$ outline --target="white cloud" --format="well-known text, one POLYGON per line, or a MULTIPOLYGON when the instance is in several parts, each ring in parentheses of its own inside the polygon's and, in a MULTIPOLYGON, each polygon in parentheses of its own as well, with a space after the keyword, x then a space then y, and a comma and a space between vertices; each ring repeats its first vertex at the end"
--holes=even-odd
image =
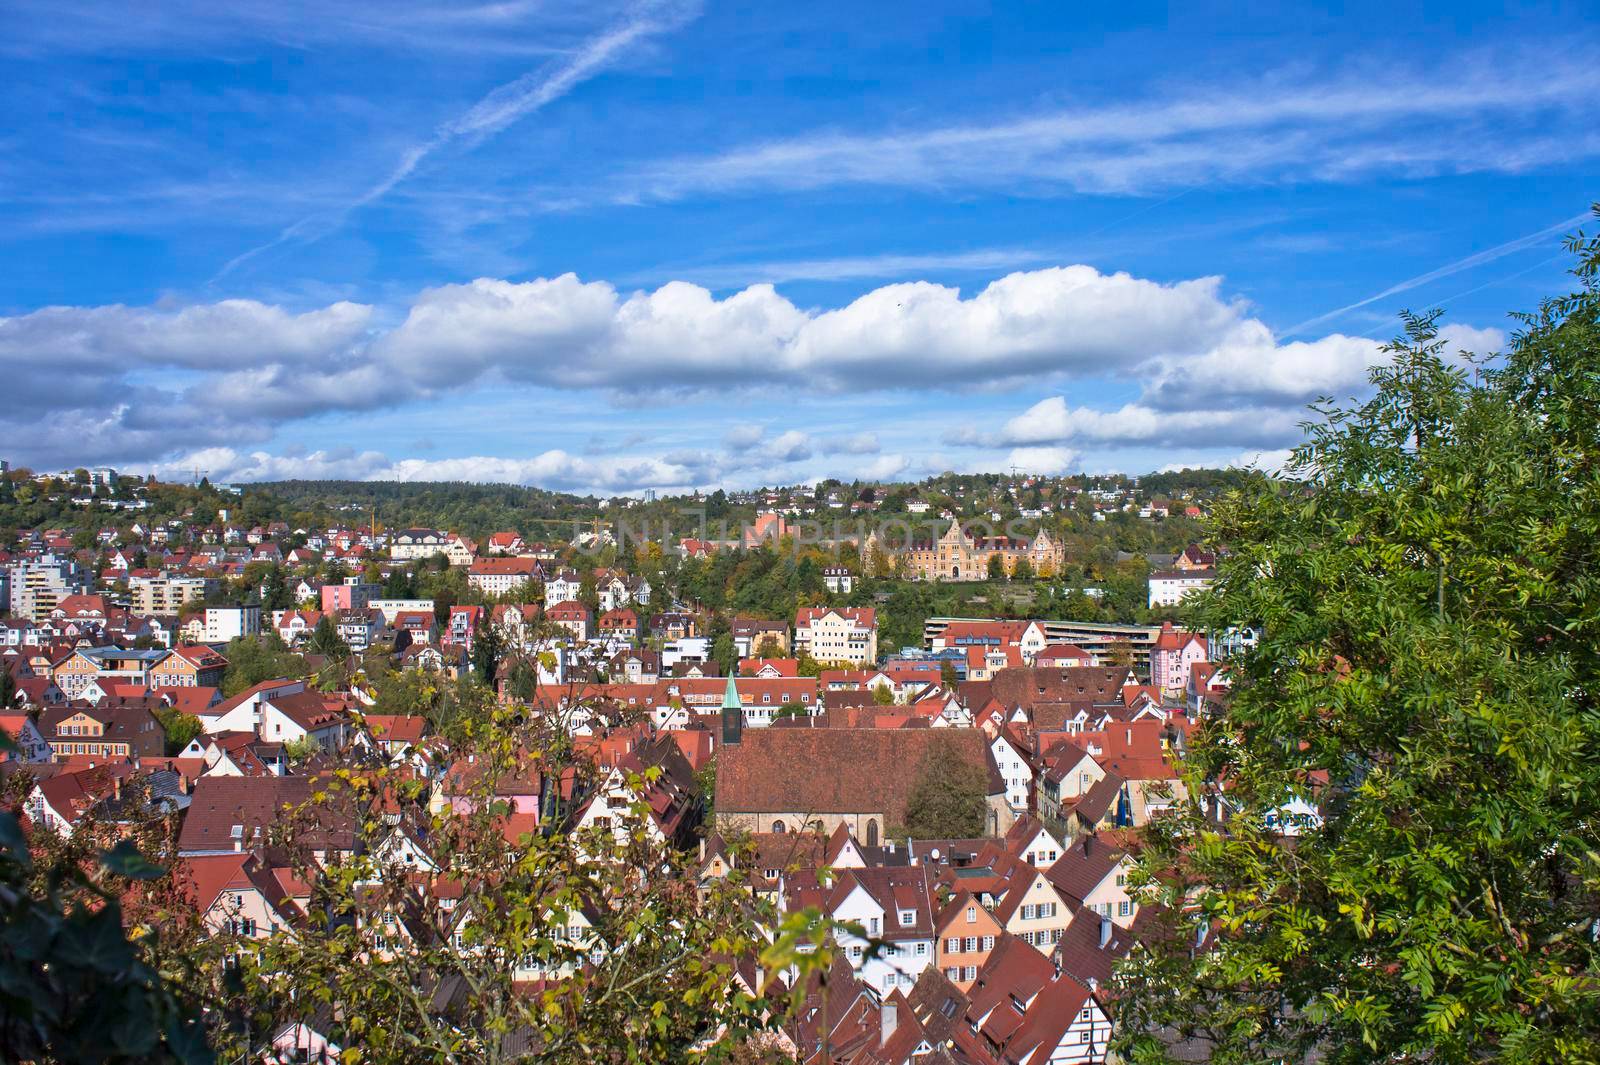
POLYGON ((1220 407, 1186 411, 1157 409, 1137 402, 1109 411, 1085 407, 1069 408, 1064 398, 1056 395, 1043 400, 1005 422, 997 437, 980 442, 1019 445, 1041 445, 1069 442, 1115 446, 1137 444, 1196 448, 1215 446, 1278 443, 1295 434, 1304 414, 1296 408, 1281 409, 1220 407))
POLYGON ((1166 98, 1104 107, 1078 102, 1065 109, 1020 117, 989 116, 977 122, 863 134, 819 133, 656 162, 640 169, 613 195, 622 202, 769 189, 812 189, 843 185, 1137 193, 1223 182, 1271 180, 1352 180, 1377 171, 1415 175, 1520 170, 1552 160, 1588 157, 1600 147, 1586 123, 1585 105, 1600 89, 1600 74, 1588 63, 1549 60, 1518 74, 1517 64, 1480 58, 1454 61, 1449 69, 1354 68, 1323 79, 1275 75, 1223 88, 1180 87, 1166 98))
POLYGON ((1230 465, 1243 468, 1259 470, 1270 475, 1276 475, 1281 473, 1291 457, 1293 450, 1286 448, 1256 451, 1247 451, 1240 454, 1230 465))
POLYGON ((719 300, 703 287, 678 281, 624 298, 606 282, 583 282, 571 274, 521 283, 487 279, 428 290, 421 294, 403 323, 374 346, 374 355, 425 388, 494 370, 510 378, 573 388, 595 387, 627 392, 678 390, 716 385, 785 383, 824 389, 885 388, 913 382, 921 388, 1010 381, 1043 373, 1127 370, 1157 355, 1197 353, 1240 321, 1243 307, 1219 298, 1220 279, 1213 277, 1166 284, 1080 265, 1011 273, 965 299, 957 288, 925 282, 884 285, 833 311, 805 312, 763 283, 719 300))
POLYGON ((556 448, 528 458, 477 456, 447 459, 404 459, 396 461, 378 451, 321 450, 299 455, 273 454, 264 451, 242 452, 225 446, 199 450, 152 467, 159 476, 184 478, 199 468, 214 481, 252 481, 309 478, 410 481, 457 481, 524 484, 583 493, 610 493, 634 491, 649 487, 664 489, 685 488, 708 483, 707 471, 648 456, 583 457, 556 448))
POLYGON ((729 429, 723 436, 723 445, 731 450, 738 451, 745 450, 753 446, 765 436, 765 428, 759 425, 738 425, 729 429))
POLYGON ((1480 357, 1503 350, 1506 340, 1504 332, 1495 328, 1476 328, 1465 324, 1451 323, 1439 327, 1439 338, 1446 343, 1445 353, 1451 355, 1464 351, 1480 357))
POLYGON ((350 348, 365 336, 372 314, 372 307, 344 301, 297 315, 254 300, 233 299, 172 310, 111 305, 95 307, 52 306, 14 317, 0 317, 0 364, 28 369, 113 371, 149 367, 175 367, 204 370, 255 365, 263 361, 306 365, 350 348))
POLYGON ((800 461, 810 457, 812 453, 811 439, 808 434, 797 430, 789 430, 768 442, 764 448, 765 456, 769 461, 782 462, 800 461))
POLYGON ((876 454, 882 447, 876 433, 868 431, 847 436, 834 437, 824 441, 822 449, 825 454, 850 454, 855 455, 876 454))
POLYGON ((1304 404, 1322 395, 1347 395, 1365 386, 1369 367, 1387 359, 1376 340, 1335 334, 1310 342, 1279 343, 1267 326, 1255 319, 1238 322, 1220 341, 1197 357, 1179 358, 1165 357, 1155 360, 1142 400, 1154 407, 1180 410, 1215 404, 1234 406, 1248 402, 1304 404))
MULTIPOLYGON (((512 396, 542 389, 595 390, 634 407, 745 390, 832 392, 961 390, 1023 384, 1051 389, 1078 380, 1140 383, 1140 398, 1114 411, 1069 406, 1061 395, 1042 400, 996 429, 945 428, 946 443, 996 448, 1138 444, 1277 448, 1292 436, 1304 403, 1318 395, 1358 393, 1379 353, 1377 342, 1338 334, 1284 344, 1212 277, 1164 283, 1077 265, 1011 273, 971 293, 925 281, 881 286, 836 309, 803 309, 764 283, 720 299, 701 287, 679 281, 634 294, 568 274, 525 282, 484 279, 423 290, 392 329, 376 329, 374 307, 342 301, 302 312, 246 299, 179 307, 55 307, 0 320, 0 364, 8 374, 8 405, 0 411, 0 428, 15 440, 11 454, 20 462, 140 461, 214 445, 250 446, 305 418, 431 400, 446 392, 487 384, 512 396)), ((804 429, 735 424, 724 433, 721 455, 668 466, 769 471, 776 478, 814 455, 873 455, 881 449, 875 433, 817 435, 804 429)), ((1500 346, 1499 331, 1447 326, 1448 342, 1481 351, 1500 346)), ((568 478, 606 479, 592 470, 568 478)))
POLYGON ((858 479, 872 481, 886 481, 899 478, 909 470, 912 464, 907 456, 900 454, 884 454, 856 468, 854 476, 858 479))
POLYGON ((1073 449, 1058 446, 1054 447, 1021 447, 1011 450, 1007 456, 1004 464, 1007 468, 1014 467, 1025 473, 1053 476, 1063 475, 1076 472, 1079 467, 1079 453, 1073 449))

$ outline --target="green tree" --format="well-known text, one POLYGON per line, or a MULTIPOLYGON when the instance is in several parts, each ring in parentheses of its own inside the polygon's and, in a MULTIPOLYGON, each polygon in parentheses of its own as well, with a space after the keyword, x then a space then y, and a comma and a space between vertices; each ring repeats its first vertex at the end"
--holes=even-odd
POLYGON ((1011 575, 1013 580, 1033 580, 1035 573, 1031 560, 1024 556, 1017 559, 1011 575))
POLYGON ((301 737, 285 742, 283 746, 284 755, 294 763, 301 763, 313 757, 322 750, 320 742, 309 733, 301 737))
POLYGON ((959 682, 958 674, 954 663, 948 659, 941 660, 940 670, 941 682, 943 687, 951 691, 955 690, 959 682))
POLYGON ((169 757, 178 754, 192 741, 203 732, 203 724, 198 717, 183 712, 174 707, 156 709, 155 714, 165 733, 165 752, 169 757))
POLYGON ((8 667, 0 666, 0 708, 9 708, 15 705, 17 698, 18 690, 15 679, 8 667))
POLYGON ((306 672, 304 659, 289 649, 274 631, 257 637, 242 637, 229 642, 224 651, 229 663, 224 675, 222 685, 223 696, 230 697, 266 680, 301 678, 306 672))
POLYGON ((498 668, 505 651, 505 641, 497 625, 490 623, 485 623, 479 627, 473 638, 470 655, 472 668, 477 677, 485 684, 492 686, 496 682, 498 668))
POLYGON ((974 838, 984 834, 988 812, 988 775, 984 769, 963 759, 953 743, 943 739, 930 745, 920 765, 907 799, 905 831, 915 838, 974 838))
POLYGON ((1004 562, 1002 556, 997 553, 991 553, 988 558, 987 565, 987 575, 990 580, 1002 580, 1006 577, 1004 562))
POLYGON ((887 684, 872 685, 871 691, 874 704, 882 706, 894 705, 895 700, 892 688, 887 684))
POLYGON ((1304 1060, 1313 1053, 1326 1062, 1593 1062, 1600 1058, 1600 950, 1594 934, 1600 885, 1600 551, 1600 290, 1600 240, 1578 240, 1580 290, 1527 316, 1505 357, 1465 372, 1445 350, 1432 316, 1406 316, 1406 336, 1388 347, 1393 361, 1372 371, 1373 399, 1322 410, 1286 469, 1305 489, 1286 492, 1259 476, 1215 511, 1214 537, 1230 547, 1196 615, 1216 632, 1245 621, 1261 628, 1260 644, 1231 662, 1232 690, 1220 715, 1197 736, 1186 770, 1187 800, 1153 826, 1146 861, 1156 899, 1169 903, 1173 937, 1148 939, 1151 949, 1121 976, 1122 1049, 1137 1062, 1167 1059, 1160 1031, 1209 1039, 1214 1061, 1304 1060), (1290 848, 1275 831, 1280 813, 1296 799, 1318 811, 1290 848), (1229 819, 1220 827, 1202 806, 1226 778, 1229 819), (1191 951, 1199 927, 1215 937, 1210 950, 1191 951))
MULTIPOLYGON (((165 878, 167 870, 144 859, 131 838, 107 850, 86 849, 82 841, 57 847, 48 837, 36 839, 36 856, 14 815, 0 810, 0 1060, 81 1063, 176 1062, 195 1065, 212 1062, 198 1006, 153 962, 160 934, 153 931, 135 944, 124 931, 123 897, 136 882, 165 878)), ((15 750, 8 737, 0 732, 0 750, 15 750)), ((49 829, 35 829, 35 836, 50 837, 49 829)), ((92 836, 88 818, 81 836, 92 836)))
POLYGON ((324 614, 319 620, 306 644, 306 648, 309 653, 337 660, 348 657, 351 652, 349 646, 340 636, 330 614, 324 614))

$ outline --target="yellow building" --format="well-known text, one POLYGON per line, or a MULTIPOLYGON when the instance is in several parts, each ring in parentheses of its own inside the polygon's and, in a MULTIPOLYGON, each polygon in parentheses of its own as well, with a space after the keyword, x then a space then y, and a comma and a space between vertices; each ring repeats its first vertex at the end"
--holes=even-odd
POLYGON ((952 520, 946 532, 936 540, 897 544, 880 536, 875 529, 861 546, 864 563, 870 568, 875 556, 903 566, 906 574, 913 579, 943 581, 982 580, 990 576, 990 559, 998 556, 1003 573, 1012 576, 1021 560, 1026 559, 1037 576, 1054 576, 1065 562, 1065 549, 1043 529, 1032 539, 1003 536, 975 537, 968 534, 957 520, 952 520))

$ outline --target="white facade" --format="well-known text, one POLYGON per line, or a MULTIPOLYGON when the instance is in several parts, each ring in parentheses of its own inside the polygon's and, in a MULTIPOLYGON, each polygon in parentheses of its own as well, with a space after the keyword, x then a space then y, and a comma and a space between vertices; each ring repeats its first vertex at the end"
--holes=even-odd
POLYGON ((1208 588, 1214 579, 1214 572, 1207 570, 1187 571, 1162 571, 1151 574, 1148 584, 1149 593, 1148 604, 1150 608, 1177 606, 1189 595, 1208 588))
POLYGON ((1006 801, 1013 811, 1019 814, 1027 811, 1034 784, 1034 773, 1026 757, 1001 733, 990 743, 993 757, 1006 786, 1006 801))
POLYGON ((261 609, 259 605, 245 605, 230 607, 208 607, 205 612, 204 643, 225 643, 237 638, 258 635, 261 631, 261 609))

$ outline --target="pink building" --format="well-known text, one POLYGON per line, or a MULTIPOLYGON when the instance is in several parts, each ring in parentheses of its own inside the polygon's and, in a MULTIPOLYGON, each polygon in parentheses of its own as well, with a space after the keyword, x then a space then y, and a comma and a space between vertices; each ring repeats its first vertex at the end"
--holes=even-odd
POLYGON ((1152 649, 1150 660, 1152 684, 1164 693, 1186 690, 1192 665, 1208 661, 1207 641, 1202 635, 1175 629, 1168 621, 1163 626, 1152 649))
POLYGON ((345 578, 344 583, 324 585, 321 590, 321 610, 325 613, 365 609, 380 590, 380 586, 363 582, 357 577, 345 578))

